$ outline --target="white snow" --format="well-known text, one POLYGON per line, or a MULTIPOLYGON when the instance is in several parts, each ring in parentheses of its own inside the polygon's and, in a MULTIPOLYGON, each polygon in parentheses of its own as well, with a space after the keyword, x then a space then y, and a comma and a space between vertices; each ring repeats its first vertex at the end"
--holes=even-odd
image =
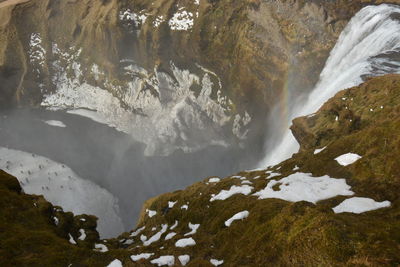
POLYGON ((173 208, 176 203, 177 203, 177 201, 173 202, 174 201, 169 201, 168 203, 168 207, 171 208, 173 208))
POLYGON ((86 214, 91 214, 95 215, 99 218, 98 225, 98 229, 102 235, 113 236, 123 231, 123 226, 119 214, 118 201, 111 193, 90 181, 78 177, 68 166, 34 154, 0 147, 0 169, 3 169, 18 178, 24 191, 29 194, 42 195, 49 201, 56 205, 60 206, 66 211, 72 211, 75 215, 86 214), (114 226, 110 230, 110 225, 114 226))
POLYGON ((327 146, 324 147, 319 149, 315 149, 314 154, 314 155, 318 154, 327 148, 327 146))
POLYGON ((95 244, 95 249, 93 250, 104 253, 109 251, 108 250, 108 249, 106 245, 102 244, 95 244))
POLYGON ((145 228, 145 226, 144 226, 140 228, 133 232, 132 232, 130 236, 133 237, 135 237, 142 232, 145 228))
POLYGON ((123 244, 126 245, 130 245, 134 243, 135 242, 131 239, 128 239, 124 241, 123 244))
POLYGON ((194 18, 193 13, 185 10, 179 10, 179 11, 175 13, 168 23, 170 27, 171 30, 180 31, 187 31, 191 29, 193 27, 194 23, 194 18))
POLYGON ((210 263, 215 266, 219 266, 223 264, 225 262, 222 260, 212 259, 211 258, 210 263))
POLYGON ((337 206, 332 209, 336 213, 340 213, 347 212, 359 214, 365 212, 375 210, 382 208, 390 207, 392 202, 388 201, 378 202, 370 198, 358 197, 354 197, 345 200, 337 206))
POLYGON ((212 178, 211 178, 207 181, 210 183, 216 183, 220 182, 220 178, 214 177, 212 178))
POLYGON ((147 240, 147 236, 146 236, 142 234, 140 237, 140 239, 143 243, 144 242, 147 240))
POLYGON ((274 180, 270 181, 267 185, 266 188, 254 194, 255 196, 259 196, 259 199, 275 198, 293 202, 304 201, 315 203, 318 201, 331 198, 339 195, 348 196, 355 194, 350 189, 351 187, 347 184, 345 179, 336 179, 328 176, 316 177, 312 177, 311 174, 301 173, 296 173, 278 181, 274 180), (280 184, 279 191, 274 191, 273 188, 276 184, 280 184))
POLYGON ((157 214, 157 212, 152 210, 146 209, 146 212, 150 218, 151 218, 157 214))
POLYGON ((182 209, 188 210, 188 205, 184 204, 186 205, 182 205, 181 208, 182 209))
POLYGON ((171 230, 175 229, 178 225, 178 221, 176 219, 174 225, 171 226, 170 229, 171 230))
POLYGON ((153 257, 154 253, 140 253, 142 254, 134 255, 130 256, 131 260, 135 262, 143 259, 149 259, 152 255, 153 257))
POLYGON ((120 10, 119 17, 121 21, 125 21, 129 23, 134 23, 136 27, 138 27, 142 25, 146 22, 148 15, 144 13, 144 11, 143 10, 139 12, 139 14, 133 12, 129 9, 125 9, 127 10, 121 11, 120 10))
POLYGON ((249 195, 253 189, 254 188, 248 185, 243 185, 241 186, 230 186, 232 187, 228 190, 223 190, 219 193, 211 198, 210 200, 211 202, 217 200, 225 200, 236 194, 238 194, 249 195))
POLYGON ((86 234, 84 230, 85 229, 79 229, 80 235, 78 238, 78 239, 83 241, 84 240, 86 239, 86 234))
POLYGON ((248 217, 249 216, 249 212, 247 211, 244 211, 240 212, 236 214, 226 221, 225 222, 225 226, 230 227, 230 225, 231 225, 233 221, 240 220, 242 220, 248 217))
POLYGON ((175 244, 176 247, 183 247, 192 246, 196 245, 196 243, 194 239, 190 237, 191 238, 185 238, 178 240, 175 244))
POLYGON ((56 226, 59 224, 59 219, 58 218, 54 216, 53 219, 56 226))
POLYGON ((191 235, 196 234, 197 231, 200 226, 200 224, 193 224, 189 222, 188 226, 191 230, 191 231, 185 234, 184 235, 184 236, 188 236, 191 235))
POLYGON ((352 164, 358 160, 362 158, 360 155, 352 153, 348 153, 343 155, 342 155, 334 159, 339 163, 339 164, 343 166, 347 166, 351 164, 352 164))
POLYGON ((162 229, 154 235, 147 240, 146 239, 143 243, 144 246, 149 246, 151 244, 160 240, 162 234, 163 234, 167 231, 168 227, 168 225, 167 224, 163 224, 162 227, 162 229))
POLYGON ((190 256, 188 255, 181 255, 179 256, 178 257, 178 258, 182 266, 186 266, 187 264, 187 262, 188 264, 190 260, 190 256))
POLYGON ((162 256, 156 259, 152 260, 151 259, 151 263, 159 266, 165 266, 163 265, 173 266, 175 264, 175 260, 174 256, 166 255, 168 256, 162 256))
POLYGON ((170 232, 172 233, 168 233, 165 238, 165 240, 169 240, 173 238, 176 234, 175 232, 170 232))
POLYGON ((75 240, 74 239, 70 233, 69 235, 69 242, 72 244, 76 245, 77 244, 75 240))
POLYGON ((116 259, 114 260, 108 265, 106 266, 109 267, 123 267, 122 262, 120 260, 116 259))
POLYGON ((277 173, 272 173, 274 172, 270 173, 268 172, 266 173, 267 175, 267 179, 271 179, 278 176, 281 176, 283 174, 277 173))
POLYGON ((51 126, 59 127, 64 128, 67 126, 62 122, 57 120, 46 120, 48 121, 43 121, 47 124, 51 126))

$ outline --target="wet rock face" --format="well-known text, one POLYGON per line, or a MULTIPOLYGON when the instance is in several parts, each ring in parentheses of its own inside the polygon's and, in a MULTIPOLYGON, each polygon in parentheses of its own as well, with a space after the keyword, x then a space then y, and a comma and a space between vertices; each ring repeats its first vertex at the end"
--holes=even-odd
POLYGON ((354 13, 367 3, 363 1, 213 1, 199 0, 150 2, 145 0, 127 1, 54 1, 46 0, 16 1, 1 1, 0 15, 0 79, 1 89, 0 102, 2 107, 21 105, 41 105, 56 108, 85 108, 98 111, 106 118, 107 122, 126 132, 133 133, 135 138, 148 144, 147 154, 168 154, 177 147, 190 152, 211 143, 218 144, 233 143, 258 136, 263 132, 265 117, 271 107, 280 99, 284 99, 287 93, 292 100, 312 88, 328 54, 344 26, 354 13), (175 148, 168 148, 168 143, 173 143, 175 148), (165 136, 161 141, 157 136, 165 136))

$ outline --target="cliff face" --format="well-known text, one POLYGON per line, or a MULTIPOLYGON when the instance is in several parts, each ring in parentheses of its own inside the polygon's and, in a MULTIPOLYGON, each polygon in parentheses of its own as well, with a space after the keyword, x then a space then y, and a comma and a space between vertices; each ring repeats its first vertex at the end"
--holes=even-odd
POLYGON ((7 0, 0 3, 0 83, 1 88, 0 103, 2 107, 21 105, 39 105, 55 108, 85 108, 99 112, 108 122, 147 144, 146 154, 169 154, 176 148, 192 151, 211 143, 233 143, 260 136, 265 123, 265 116, 273 105, 288 94, 293 99, 310 89, 315 82, 329 52, 347 21, 364 5, 378 1, 239 1, 230 0, 216 1, 156 1, 80 1, 17 1, 7 0))
MULTIPOLYGON (((372 79, 357 87, 340 92, 313 115, 295 119, 292 131, 301 145, 301 150, 290 159, 266 170, 245 171, 226 178, 210 177, 183 190, 165 194, 146 202, 137 229, 116 238, 100 242, 110 250, 105 253, 88 250, 98 241, 95 234, 88 244, 80 243, 76 224, 72 224, 65 229, 51 221, 52 215, 63 219, 64 213, 52 214, 50 208, 44 218, 47 225, 44 233, 62 233, 48 244, 63 245, 75 258, 66 255, 52 254, 41 248, 28 258, 34 263, 40 261, 42 255, 49 255, 48 260, 93 266, 104 266, 116 258, 126 266, 153 266, 163 259, 173 266, 212 266, 219 262, 225 266, 318 266, 394 266, 399 264, 400 225, 399 221, 400 187, 398 159, 400 123, 399 119, 400 75, 389 75, 372 79), (67 243, 69 231, 79 243, 75 245, 67 243)), ((12 216, 6 216, 6 222, 1 226, 13 233, 16 227, 29 241, 34 232, 28 231, 20 217, 28 211, 32 212, 33 224, 37 228, 36 219, 43 216, 31 202, 27 210, 18 207, 20 201, 31 201, 38 198, 20 194, 20 188, 16 180, 2 173, 0 177, 1 203, 7 203, 13 199, 13 205, 1 205, 2 214, 17 214, 12 216)), ((0 245, 7 244, 11 235, 3 232, 0 245)), ((26 258, 17 256, 15 263, 25 263, 26 258)), ((9 258, 3 259, 6 266, 9 258)))

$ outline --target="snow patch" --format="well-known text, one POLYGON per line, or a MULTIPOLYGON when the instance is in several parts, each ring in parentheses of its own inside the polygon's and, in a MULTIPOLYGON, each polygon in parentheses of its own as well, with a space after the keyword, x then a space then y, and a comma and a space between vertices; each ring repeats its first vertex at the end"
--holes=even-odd
POLYGON ((131 235, 131 237, 135 237, 141 233, 145 228, 145 226, 142 227, 131 233, 130 237, 131 235))
POLYGON ((156 265, 159 266, 166 266, 164 265, 173 266, 175 264, 175 260, 174 256, 166 255, 167 256, 162 256, 158 258, 151 261, 151 263, 156 265))
POLYGON ((236 214, 226 221, 225 222, 225 226, 230 227, 231 223, 237 220, 243 220, 249 216, 249 212, 247 211, 243 211, 241 212, 240 212, 236 214))
POLYGON ((222 260, 212 259, 211 258, 210 263, 215 266, 219 266, 223 264, 225 262, 222 260))
POLYGON ((149 239, 144 241, 143 240, 143 245, 146 246, 148 246, 155 242, 159 241, 162 235, 163 234, 167 231, 168 227, 168 225, 167 224, 163 224, 162 227, 163 228, 149 239))
POLYGON ((86 234, 84 230, 85 229, 79 229, 80 235, 78 238, 78 239, 83 241, 84 240, 86 239, 86 234))
POLYGON ((336 213, 340 213, 347 212, 359 214, 365 212, 379 209, 388 207, 392 206, 390 201, 377 202, 374 200, 370 198, 358 197, 354 197, 345 200, 337 206, 332 209, 336 213))
POLYGON ((315 204, 318 201, 331 198, 339 195, 348 196, 355 194, 350 189, 351 187, 347 184, 345 179, 335 179, 328 176, 316 177, 312 177, 311 174, 301 173, 296 173, 278 181, 274 180, 270 181, 267 185, 266 188, 254 194, 255 196, 259 196, 259 199, 276 198, 292 202, 307 201, 315 204), (274 191, 273 187, 278 184, 280 184, 278 191, 274 191))
POLYGON ((212 178, 211 178, 207 181, 210 183, 216 183, 220 182, 220 178, 214 177, 212 178))
POLYGON ((182 266, 186 266, 188 264, 190 260, 190 256, 188 255, 181 255, 179 256, 178 257, 178 258, 182 266))
POLYGON ((343 155, 342 155, 334 159, 339 163, 339 164, 343 166, 347 166, 352 164, 356 162, 357 161, 362 158, 360 155, 352 153, 348 153, 343 155))
POLYGON ((170 228, 170 230, 174 230, 178 225, 178 221, 176 219, 174 225, 173 224, 170 228))
POLYGON ((184 236, 188 236, 191 235, 196 234, 197 231, 200 226, 200 224, 193 224, 189 222, 188 226, 191 230, 191 231, 185 234, 184 235, 184 236))
POLYGON ((114 260, 109 264, 108 263, 107 267, 123 267, 122 262, 120 260, 116 259, 114 260))
POLYGON ((238 194, 249 195, 253 189, 254 188, 248 185, 243 185, 241 186, 230 186, 232 187, 228 190, 223 190, 215 196, 211 197, 210 202, 217 200, 225 200, 236 194, 238 194))
POLYGON ((103 253, 108 252, 108 250, 107 246, 106 246, 103 244, 95 244, 95 249, 93 250, 103 253))
POLYGON ((176 203, 177 203, 177 201, 173 202, 174 201, 169 201, 168 203, 168 207, 171 208, 173 208, 176 203))
POLYGON ((71 234, 67 234, 69 235, 69 243, 74 244, 72 245, 76 245, 77 244, 75 240, 74 239, 71 234))
POLYGON ((315 149, 314 154, 315 155, 320 153, 326 149, 328 147, 326 146, 324 147, 319 149, 315 149))
POLYGON ((173 238, 176 234, 175 232, 170 232, 172 233, 168 233, 165 238, 165 240, 169 240, 173 238))
POLYGON ((194 25, 194 18, 193 13, 185 10, 179 9, 173 16, 169 21, 168 23, 171 30, 176 31, 187 31, 191 29, 194 25))
POLYGON ((131 260, 135 262, 143 259, 149 259, 152 255, 153 257, 154 253, 140 253, 142 254, 134 255, 130 256, 131 260))
POLYGON ((146 209, 146 212, 150 218, 151 218, 157 214, 157 212, 152 210, 146 209))
POLYGON ((185 238, 178 240, 175 244, 176 247, 183 247, 192 246, 196 245, 196 243, 194 239, 192 238, 185 238))

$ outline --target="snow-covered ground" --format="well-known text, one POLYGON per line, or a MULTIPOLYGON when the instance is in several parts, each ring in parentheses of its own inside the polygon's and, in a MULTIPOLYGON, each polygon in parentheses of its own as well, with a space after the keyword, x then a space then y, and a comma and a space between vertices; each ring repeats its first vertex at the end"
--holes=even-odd
POLYGON ((159 258, 152 260, 151 259, 151 263, 156 265, 159 266, 165 266, 165 265, 169 266, 173 266, 175 263, 175 257, 170 255, 166 255, 164 256, 160 256, 159 258))
POLYGON ((75 214, 91 214, 95 215, 99 218, 98 225, 98 230, 102 235, 109 236, 123 231, 123 226, 119 214, 119 209, 117 199, 106 190, 91 182, 78 177, 69 167, 46 158, 31 153, 0 147, 0 168, 8 172, 18 178, 25 192, 31 194, 42 195, 53 204, 61 206, 66 211, 71 211, 75 214), (114 229, 110 229, 109 225, 113 225, 114 229))
POLYGON ((304 201, 315 203, 321 200, 328 199, 339 195, 350 196, 354 194, 350 189, 351 187, 347 184, 345 179, 335 179, 328 176, 317 177, 313 177, 309 174, 303 173, 295 173, 278 181, 272 180, 267 184, 266 188, 254 194, 254 195, 259 197, 260 199, 275 198, 281 199, 293 202, 304 201), (273 187, 279 184, 279 190, 275 191, 273 187))
POLYGON ((225 222, 225 226, 230 227, 233 222, 237 220, 242 220, 246 219, 249 215, 249 212, 247 211, 243 211, 241 212, 240 212, 236 214, 230 218, 226 221, 225 222))
POLYGON ((346 153, 348 154, 344 154, 334 159, 339 163, 339 164, 343 166, 347 166, 352 164, 356 162, 357 161, 362 158, 360 155, 353 153, 346 153))
POLYGON ((131 260, 135 262, 136 261, 138 261, 142 259, 149 259, 150 257, 154 255, 154 253, 140 253, 142 254, 134 255, 130 256, 131 260))
POLYGON ((181 247, 181 248, 189 246, 193 246, 197 244, 196 243, 194 239, 192 238, 185 238, 181 239, 180 238, 177 242, 176 240, 175 246, 177 247, 181 247))
POLYGON ((369 198, 359 197, 354 197, 345 200, 337 206, 332 209, 336 213, 340 213, 347 212, 359 214, 362 213, 369 211, 375 210, 391 206, 391 202, 389 201, 377 202, 374 200, 369 198))
POLYGON ((248 185, 243 185, 241 186, 230 186, 232 187, 228 190, 222 190, 221 192, 214 196, 212 196, 210 200, 211 202, 217 200, 225 200, 236 194, 238 194, 249 195, 253 189, 254 188, 248 185))
POLYGON ((178 256, 178 258, 182 266, 185 266, 189 263, 190 259, 190 255, 182 255, 178 256))

